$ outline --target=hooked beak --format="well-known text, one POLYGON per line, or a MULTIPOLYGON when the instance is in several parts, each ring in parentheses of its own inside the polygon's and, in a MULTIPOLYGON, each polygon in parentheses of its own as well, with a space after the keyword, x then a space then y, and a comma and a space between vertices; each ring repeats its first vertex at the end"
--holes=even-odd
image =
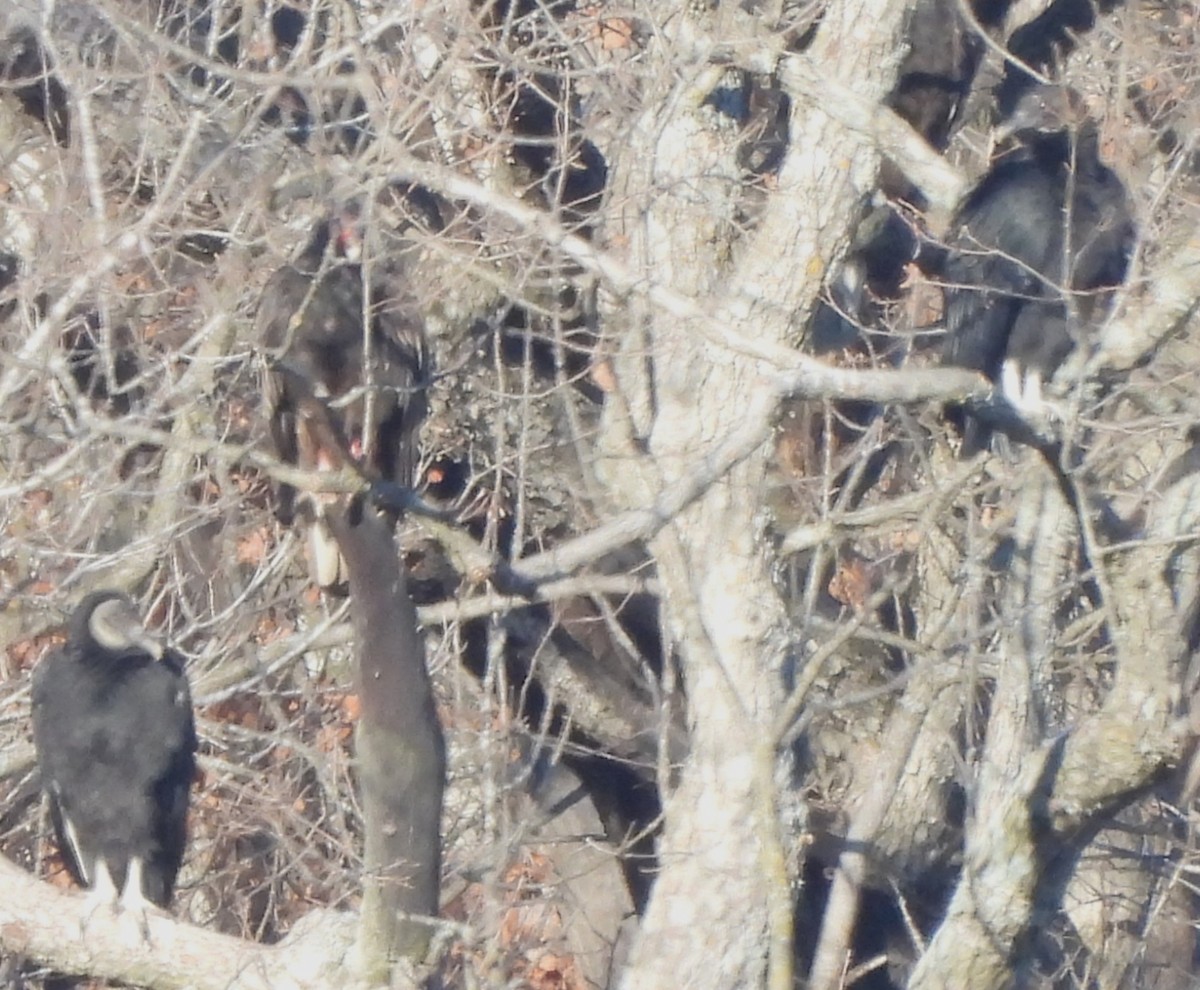
POLYGON ((151 635, 143 630, 142 635, 136 638, 136 643, 140 646, 157 661, 161 661, 163 659, 165 652, 163 644, 159 639, 151 635))
POLYGON ((143 625, 140 617, 131 602, 121 599, 114 599, 100 604, 91 616, 90 633, 94 640, 101 646, 111 650, 120 651, 137 648, 152 656, 156 660, 162 660, 165 651, 162 642, 147 631, 143 625))

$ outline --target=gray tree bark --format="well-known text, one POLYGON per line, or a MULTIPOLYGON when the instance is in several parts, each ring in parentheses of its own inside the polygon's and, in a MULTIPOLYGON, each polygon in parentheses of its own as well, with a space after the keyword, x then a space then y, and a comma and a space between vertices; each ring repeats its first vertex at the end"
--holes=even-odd
MULTIPOLYGON (((679 647, 689 705, 690 753, 667 800, 660 871, 623 984, 625 988, 761 987, 771 958, 777 981, 790 971, 790 940, 773 925, 771 885, 788 882, 766 867, 780 829, 764 779, 774 779, 775 741, 786 667, 795 662, 789 622, 761 546, 756 500, 765 472, 767 446, 762 442, 651 541, 675 643, 679 647)), ((789 342, 794 318, 811 304, 823 272, 845 243, 847 217, 875 174, 879 154, 807 101, 797 99, 791 115, 792 143, 768 211, 758 228, 742 234, 737 217, 742 184, 737 158, 738 129, 708 101, 726 71, 706 61, 716 36, 713 25, 682 8, 650 55, 663 65, 658 91, 649 93, 614 163, 619 211, 605 228, 607 240, 649 284, 663 285, 694 299, 738 335, 769 346, 789 342), (695 66, 676 82, 666 64, 695 66)), ((714 343, 701 343, 702 329, 657 308, 636 291, 622 310, 611 309, 620 401, 610 403, 604 440, 606 461, 598 467, 617 505, 645 504, 705 459, 728 437, 772 417, 776 400, 766 382, 772 369, 714 343)), ((887 92, 895 72, 895 48, 905 4, 869 0, 831 4, 812 50, 806 56, 873 106, 887 92)), ((738 24, 746 42, 755 43, 750 25, 738 24)), ((729 42, 732 25, 727 17, 719 40, 729 42)))

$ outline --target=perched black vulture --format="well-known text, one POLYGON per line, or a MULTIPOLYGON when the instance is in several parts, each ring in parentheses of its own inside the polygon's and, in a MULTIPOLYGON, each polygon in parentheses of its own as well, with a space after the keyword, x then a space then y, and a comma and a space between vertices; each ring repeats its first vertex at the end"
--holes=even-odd
MULTIPOLYGON (((1013 147, 997 161, 961 204, 950 230, 943 274, 946 285, 944 363, 980 371, 1001 387, 1007 400, 1028 418, 1043 420, 1049 408, 1042 398, 1042 388, 1105 312, 1113 290, 1124 280, 1135 239, 1135 224, 1123 183, 1100 159, 1096 123, 1086 115, 1079 95, 1061 86, 1045 85, 1026 93, 1001 131, 1013 147)), ((987 445, 988 430, 969 416, 963 424, 966 456, 987 445)))
POLYGON ((1008 40, 1007 47, 1013 58, 1005 61, 1003 77, 993 93, 1000 120, 1012 113, 1025 93, 1041 85, 1040 76, 1055 77, 1067 59, 1079 45, 1080 39, 1095 27, 1098 15, 1107 15, 1123 4, 1125 0, 1051 0, 1036 17, 1014 30, 1008 40))
MULTIPOLYGON (((985 49, 985 40, 965 18, 962 0, 918 0, 912 5, 907 28, 908 49, 895 85, 887 100, 889 107, 908 123, 937 151, 944 152, 962 120, 962 111, 970 95, 985 49)), ((887 196, 921 206, 923 198, 888 160, 881 169, 881 186, 887 196)), ((980 26, 990 31, 1000 27, 1007 6, 984 0, 970 0, 969 10, 980 26)))
MULTIPOLYGON (((112 326, 107 334, 99 310, 80 307, 69 315, 60 338, 70 373, 82 396, 88 398, 96 409, 102 409, 116 416, 125 416, 144 399, 143 389, 136 383, 141 372, 136 341, 129 325, 112 326), (111 354, 107 354, 104 343, 106 335, 111 343, 111 354)), ((40 319, 49 310, 49 300, 41 296, 35 303, 40 319)))
POLYGON ((79 884, 91 888, 96 902, 129 911, 145 933, 147 905, 168 906, 185 849, 189 790, 193 779, 196 742, 191 701, 182 658, 146 633, 130 600, 116 591, 100 591, 87 596, 70 617, 66 644, 49 654, 36 668, 33 680, 33 726, 43 788, 48 795, 54 828, 68 868, 79 884))
POLYGON ((16 309, 17 301, 12 290, 18 279, 20 271, 20 260, 16 255, 9 252, 0 251, 0 322, 6 320, 16 309))
POLYGON ((52 60, 30 27, 9 25, 10 30, 0 35, 0 94, 10 91, 14 94, 25 112, 43 122, 55 140, 64 146, 69 143, 70 121, 66 91, 55 74, 52 60))
MULTIPOLYGON (((816 354, 862 345, 881 321, 887 302, 900 297, 905 279, 905 266, 918 260, 920 245, 914 211, 924 209, 925 198, 891 160, 885 158, 880 167, 878 194, 859 224, 841 268, 829 282, 829 302, 820 301, 813 317, 810 334, 816 354), (897 209, 897 202, 913 209, 897 209)), ((965 18, 961 0, 917 0, 911 5, 906 30, 908 49, 886 103, 938 152, 944 152, 960 123, 985 50, 984 39, 965 18)), ((991 31, 1001 23, 1008 4, 999 0, 971 0, 970 9, 979 26, 991 31)), ((876 338, 869 343, 876 354, 889 342, 876 338)))
MULTIPOLYGON (((359 218, 351 209, 321 221, 297 261, 275 272, 264 289, 257 315, 259 339, 269 358, 266 389, 272 438, 281 460, 308 470, 332 470, 353 463, 369 478, 391 481, 407 487, 413 485, 417 459, 415 432, 426 412, 425 388, 430 370, 423 327, 396 299, 387 279, 366 279, 358 260, 361 250, 359 218), (369 313, 365 289, 370 288, 369 313)), ((298 505, 309 527, 314 580, 326 590, 344 594, 348 583, 344 562, 322 516, 327 499, 319 496, 299 500, 292 486, 279 485, 276 515, 287 525, 295 519, 298 505)))

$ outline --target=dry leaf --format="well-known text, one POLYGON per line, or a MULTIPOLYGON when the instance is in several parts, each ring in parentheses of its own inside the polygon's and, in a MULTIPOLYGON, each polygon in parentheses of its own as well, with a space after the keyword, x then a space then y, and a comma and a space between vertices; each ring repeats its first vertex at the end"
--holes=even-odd
POLYGON ((270 535, 266 526, 262 526, 239 538, 237 542, 236 559, 239 564, 260 565, 266 557, 270 546, 270 535))
POLYGON ((623 18, 608 18, 601 22, 599 29, 601 46, 605 51, 613 51, 632 46, 634 34, 631 22, 623 18))
POLYGON ((860 558, 842 562, 829 582, 828 591, 833 598, 843 604, 859 609, 864 607, 871 590, 871 568, 865 560, 860 558))

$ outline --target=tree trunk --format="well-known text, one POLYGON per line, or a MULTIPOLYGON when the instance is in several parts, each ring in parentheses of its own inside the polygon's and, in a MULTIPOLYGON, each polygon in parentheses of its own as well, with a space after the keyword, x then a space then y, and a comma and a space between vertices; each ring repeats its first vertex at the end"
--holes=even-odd
POLYGON ((348 565, 361 714, 356 733, 357 769, 366 833, 364 855, 364 895, 355 963, 367 979, 386 982, 391 963, 402 956, 415 962, 424 957, 432 931, 425 919, 437 915, 440 884, 440 822, 446 763, 445 745, 434 702, 414 606, 408 594, 389 520, 364 501, 352 503, 345 513, 330 511, 330 524, 348 565))
MULTIPOLYGON (((792 658, 789 622, 762 549, 759 507, 774 400, 764 368, 731 347, 702 341, 703 329, 660 311, 635 294, 626 311, 612 316, 624 328, 616 368, 621 401, 610 403, 605 441, 609 459, 598 467, 615 500, 628 507, 646 503, 714 453, 729 437, 761 429, 759 445, 650 543, 665 593, 670 634, 678 645, 689 706, 690 754, 667 801, 658 877, 624 983, 625 988, 761 987, 771 958, 776 979, 789 983, 791 943, 770 906, 788 902, 787 880, 770 867, 779 832, 762 752, 775 759, 775 727, 792 658)), ((809 104, 796 100, 791 115, 792 144, 770 211, 755 231, 743 232, 738 123, 716 109, 739 84, 717 65, 703 65, 714 27, 689 9, 664 22, 676 32, 652 53, 665 62, 692 50, 703 66, 672 85, 644 104, 649 108, 633 125, 626 153, 615 163, 622 214, 608 228, 609 240, 624 247, 627 264, 716 312, 735 338, 784 345, 791 337, 792 317, 812 304, 824 270, 845 244, 847 217, 876 172, 878 153, 809 104)), ((831 4, 810 55, 873 105, 887 92, 895 71, 894 51, 906 4, 882 0, 831 4)))

